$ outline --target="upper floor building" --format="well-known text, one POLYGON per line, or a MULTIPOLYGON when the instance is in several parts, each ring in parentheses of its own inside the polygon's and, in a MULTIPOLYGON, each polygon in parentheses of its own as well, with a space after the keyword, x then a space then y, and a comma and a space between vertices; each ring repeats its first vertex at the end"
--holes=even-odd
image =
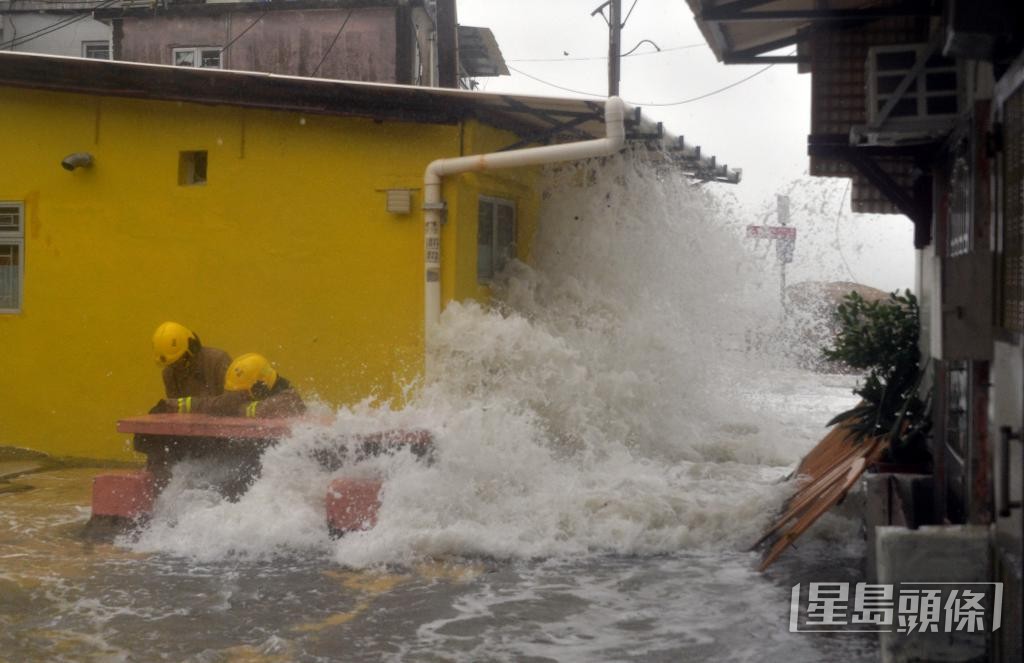
POLYGON ((284 75, 443 87, 472 87, 472 78, 509 74, 490 29, 457 25, 455 0, 296 0, 285 2, 256 2, 169 0, 158 3, 109 0, 53 3, 49 0, 0 1, 0 49, 78 57, 89 57, 192 67, 255 71, 284 75))

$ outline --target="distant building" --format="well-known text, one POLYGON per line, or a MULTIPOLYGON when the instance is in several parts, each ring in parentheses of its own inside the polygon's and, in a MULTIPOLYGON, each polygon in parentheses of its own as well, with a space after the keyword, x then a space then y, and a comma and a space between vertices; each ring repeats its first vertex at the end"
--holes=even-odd
MULTIPOLYGON (((914 225, 918 290, 922 308, 922 352, 933 368, 922 391, 933 399, 933 521, 942 525, 973 524, 990 533, 991 580, 1005 583, 1003 623, 987 645, 994 661, 1024 660, 1024 518, 1021 505, 1024 492, 1024 251, 1024 4, 1016 0, 883 2, 855 0, 841 2, 688 0, 708 44, 723 63, 794 64, 811 75, 811 131, 808 141, 811 175, 851 178, 853 211, 904 214, 914 225)), ((989 565, 986 559, 962 559, 963 565, 989 565)), ((933 660, 928 653, 916 652, 914 660, 933 660)), ((962 660, 950 650, 941 660, 962 660)))
POLYGON ((286 2, 243 2, 168 0, 159 3, 104 0, 57 2, 50 0, 0 0, 0 50, 119 60, 190 67, 256 71, 285 75, 441 87, 473 87, 475 78, 509 74, 490 29, 457 25, 455 0, 297 0, 286 2))
POLYGON ((92 7, 101 3, 91 2, 62 2, 51 0, 0 0, 0 51, 43 53, 54 55, 103 59, 111 59, 111 40, 112 32, 110 26, 93 18, 92 7))

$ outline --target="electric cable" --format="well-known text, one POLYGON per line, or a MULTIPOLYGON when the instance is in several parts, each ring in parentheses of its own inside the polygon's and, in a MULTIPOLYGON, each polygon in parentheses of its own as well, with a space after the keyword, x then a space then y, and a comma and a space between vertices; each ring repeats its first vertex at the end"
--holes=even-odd
POLYGON ((0 43, 0 50, 17 47, 68 26, 91 15, 91 11, 84 13, 68 17, 47 26, 22 35, 16 36, 5 42, 0 43))
POLYGON ((625 53, 620 55, 620 58, 629 56, 635 52, 639 47, 645 43, 651 44, 656 50, 656 52, 660 52, 661 48, 653 41, 649 39, 642 39, 631 49, 625 53))
MULTIPOLYGON (((586 56, 554 58, 535 58, 513 59, 506 59, 505 63, 514 62, 522 63, 525 62, 559 62, 607 60, 608 55, 601 56, 586 56)), ((624 54, 620 57, 632 57, 656 55, 662 53, 706 47, 706 43, 698 43, 660 49, 660 51, 624 54)))
POLYGON ((315 77, 320 68, 333 48, 352 15, 353 9, 350 8, 343 22, 334 37, 330 45, 324 54, 316 67, 310 75, 310 77, 315 77))
POLYGON ((509 69, 528 78, 548 86, 565 91, 593 97, 602 97, 606 95, 577 90, 552 83, 536 77, 510 65, 507 65, 509 69))
POLYGON ((627 15, 622 19, 622 23, 620 27, 624 27, 628 21, 639 0, 634 0, 634 1, 627 13, 627 15))
POLYGON ((242 31, 228 42, 225 46, 220 49, 220 53, 222 54, 243 36, 252 28, 266 16, 270 9, 269 6, 242 31))
POLYGON ((750 80, 775 66, 774 63, 768 65, 748 76, 716 90, 694 97, 675 102, 655 103, 638 103, 630 102, 630 104, 649 107, 663 107, 683 105, 704 99, 726 91, 750 80))
POLYGON ((14 37, 7 41, 0 43, 0 50, 2 50, 19 46, 51 33, 59 30, 81 20, 92 16, 94 9, 103 7, 113 3, 117 0, 105 0, 105 1, 88 10, 73 14, 54 23, 25 34, 14 37))
MULTIPOLYGON (((633 106, 652 107, 661 107, 681 105, 701 100, 731 89, 761 74, 776 65, 773 63, 742 79, 716 90, 691 98, 675 102, 659 103, 642 103, 625 100, 633 106)), ((534 76, 508 64, 509 69, 538 82, 560 90, 595 97, 602 97, 606 95, 578 90, 558 85, 534 76)))

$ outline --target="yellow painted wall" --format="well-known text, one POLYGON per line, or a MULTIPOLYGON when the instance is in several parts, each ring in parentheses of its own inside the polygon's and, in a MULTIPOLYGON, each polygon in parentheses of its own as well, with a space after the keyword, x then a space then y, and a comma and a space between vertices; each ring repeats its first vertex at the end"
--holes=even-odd
MULTIPOLYGON (((422 372, 423 268, 422 191, 413 197, 413 213, 401 217, 386 213, 383 188, 422 188, 422 173, 430 159, 498 147, 514 142, 514 136, 472 123, 465 127, 396 123, 180 103, 123 99, 0 87, 0 142, 9 156, 0 167, 0 201, 25 201, 26 221, 23 313, 0 316, 0 445, 22 446, 56 454, 104 458, 132 458, 128 437, 114 433, 115 419, 144 412, 163 394, 159 371, 152 359, 150 337, 155 326, 167 319, 191 326, 206 344, 223 348, 234 356, 251 351, 265 353, 307 397, 317 395, 330 404, 352 403, 370 395, 383 399, 400 397, 402 386, 422 372), (178 157, 181 150, 208 150, 208 183, 197 186, 178 186, 178 157), (76 151, 92 152, 94 167, 68 172, 60 167, 61 158, 76 151)), ((451 208, 444 231, 444 298, 487 297, 475 280, 476 194, 519 197, 523 255, 537 207, 528 170, 501 175, 463 176, 444 185, 451 208)))

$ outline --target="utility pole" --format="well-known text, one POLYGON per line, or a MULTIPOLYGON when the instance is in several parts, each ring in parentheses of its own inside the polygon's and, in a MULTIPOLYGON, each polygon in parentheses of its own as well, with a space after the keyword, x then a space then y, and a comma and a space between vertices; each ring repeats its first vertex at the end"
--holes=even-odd
POLYGON ((620 71, 621 37, 622 22, 621 17, 621 0, 609 0, 609 53, 608 76, 608 96, 619 96, 620 71))

